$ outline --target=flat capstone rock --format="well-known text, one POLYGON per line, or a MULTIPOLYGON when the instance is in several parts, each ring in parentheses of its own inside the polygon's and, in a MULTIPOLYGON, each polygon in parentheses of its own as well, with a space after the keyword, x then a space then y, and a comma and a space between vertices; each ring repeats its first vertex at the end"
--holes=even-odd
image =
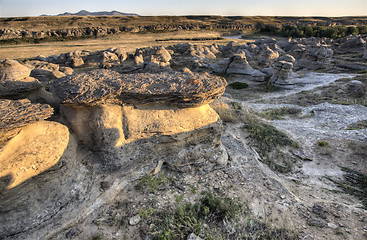
POLYGON ((225 79, 221 77, 211 75, 207 73, 183 73, 179 72, 169 73, 152 73, 122 74, 109 70, 95 70, 88 72, 75 74, 60 78, 51 83, 50 90, 59 102, 63 104, 97 105, 107 102, 111 102, 121 104, 158 104, 173 105, 181 107, 196 107, 204 105, 219 97, 224 93, 227 83, 225 79))
POLYGON ((31 103, 28 99, 14 100, 2 99, 0 102, 0 133, 12 129, 24 126, 30 123, 43 120, 49 118, 53 113, 53 108, 46 104, 35 104, 31 103))

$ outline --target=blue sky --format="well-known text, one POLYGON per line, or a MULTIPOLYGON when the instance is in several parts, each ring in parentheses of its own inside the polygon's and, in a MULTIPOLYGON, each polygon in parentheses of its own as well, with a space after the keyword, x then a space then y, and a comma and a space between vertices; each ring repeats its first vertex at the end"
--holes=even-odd
POLYGON ((76 12, 83 9, 90 11, 109 11, 114 10, 135 13, 142 15, 218 15, 232 15, 253 16, 257 15, 270 16, 367 16, 367 0, 181 0, 129 0, 127 1, 121 0, 24 0, 0 0, 0 17, 25 16, 37 16, 43 14, 57 14, 65 12, 76 12))

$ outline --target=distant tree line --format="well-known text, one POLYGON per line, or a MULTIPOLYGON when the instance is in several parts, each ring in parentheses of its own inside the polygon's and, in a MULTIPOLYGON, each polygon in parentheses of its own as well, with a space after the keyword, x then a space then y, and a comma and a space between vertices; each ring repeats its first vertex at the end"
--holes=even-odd
POLYGON ((306 26, 284 25, 280 27, 274 25, 268 24, 264 24, 259 26, 259 32, 271 35, 299 38, 302 37, 318 37, 337 38, 341 38, 350 35, 367 34, 367 25, 355 26, 337 26, 333 27, 317 26, 306 26))

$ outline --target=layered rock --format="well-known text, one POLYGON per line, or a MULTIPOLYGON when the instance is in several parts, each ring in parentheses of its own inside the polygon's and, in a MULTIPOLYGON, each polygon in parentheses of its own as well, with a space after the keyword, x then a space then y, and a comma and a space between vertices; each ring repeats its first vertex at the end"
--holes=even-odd
POLYGON ((0 235, 2 239, 38 226, 41 222, 46 220, 51 214, 47 211, 56 211, 70 199, 59 192, 63 187, 61 179, 49 179, 55 174, 42 179, 42 175, 54 168, 59 162, 69 142, 69 133, 67 127, 57 122, 42 121, 51 116, 53 110, 49 105, 33 104, 27 99, 21 100, 0 100, 0 217, 0 235), (51 188, 54 193, 49 195, 51 188), (49 201, 42 201, 50 197, 49 201), (54 198, 57 191, 58 197, 54 198), (45 181, 48 178, 50 182, 45 181))
POLYGON ((341 40, 341 43, 339 47, 338 48, 339 51, 343 53, 364 53, 365 49, 366 51, 367 44, 365 40, 360 36, 348 36, 341 40))
POLYGON ((116 72, 108 70, 98 70, 94 71, 67 76, 59 79, 53 82, 50 88, 54 95, 61 103, 66 104, 94 105, 105 102, 109 102, 123 104, 168 104, 183 107, 194 107, 204 105, 223 94, 225 90, 226 82, 223 78, 210 75, 206 73, 201 74, 197 73, 164 73, 150 74, 146 73, 132 74, 126 74, 122 75, 116 72))
POLYGON ((330 65, 331 59, 333 55, 333 50, 328 45, 324 45, 316 43, 312 45, 308 45, 298 44, 296 45, 291 49, 290 54, 294 56, 297 60, 295 64, 296 68, 303 68, 307 69, 312 70, 323 68, 327 68, 330 65))
POLYGON ((292 83, 288 82, 289 78, 295 75, 297 75, 291 70, 293 69, 293 65, 295 62, 295 58, 289 54, 285 54, 277 59, 277 61, 273 63, 274 72, 272 76, 268 82, 280 85, 287 85, 292 83))
POLYGON ((181 73, 139 74, 131 74, 121 75, 115 72, 107 70, 100 70, 87 73, 74 75, 60 79, 52 84, 52 91, 62 104, 61 110, 76 133, 80 141, 101 154, 108 164, 133 168, 126 155, 132 148, 136 152, 150 150, 149 162, 158 158, 174 166, 183 165, 189 165, 193 162, 223 162, 220 146, 220 121, 217 115, 207 104, 222 95, 225 89, 226 83, 224 79, 206 74, 181 73), (182 141, 192 144, 195 154, 182 146, 182 141), (140 146, 145 145, 145 150, 136 149, 135 142, 140 142, 140 146), (164 148, 168 148, 167 152, 164 148))
POLYGON ((229 74, 238 74, 249 75, 255 77, 264 77, 265 75, 260 71, 256 69, 253 69, 247 61, 246 56, 243 52, 242 54, 238 54, 233 56, 230 60, 230 63, 226 71, 229 74))
POLYGON ((31 69, 25 66, 14 60, 7 59, 0 62, 0 98, 17 95, 27 92, 29 92, 42 87, 41 83, 37 79, 30 77, 31 69))

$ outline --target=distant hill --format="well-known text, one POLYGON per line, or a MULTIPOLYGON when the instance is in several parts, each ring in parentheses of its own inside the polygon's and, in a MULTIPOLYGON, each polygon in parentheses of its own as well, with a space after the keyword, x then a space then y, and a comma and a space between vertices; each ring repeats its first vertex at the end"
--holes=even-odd
MULTIPOLYGON (((107 12, 109 11, 94 12, 90 12, 86 10, 81 10, 80 12, 74 13, 64 12, 66 13, 59 14, 56 16, 139 16, 138 14, 132 13, 125 13, 117 11, 113 11, 107 12)), ((48 15, 41 15, 44 16, 50 16, 48 15)))

